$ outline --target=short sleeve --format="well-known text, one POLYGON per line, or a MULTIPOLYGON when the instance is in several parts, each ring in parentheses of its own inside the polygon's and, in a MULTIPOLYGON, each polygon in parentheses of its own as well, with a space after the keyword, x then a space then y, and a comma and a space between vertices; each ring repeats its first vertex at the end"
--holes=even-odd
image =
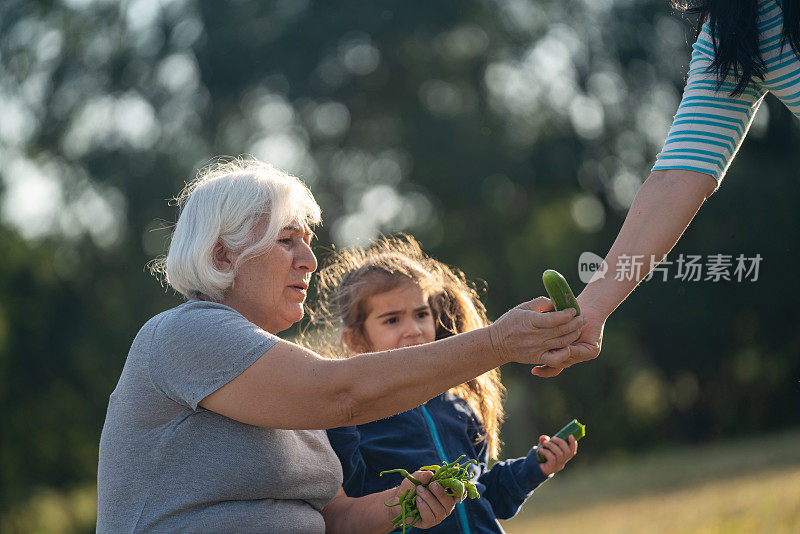
POLYGON ((155 388, 175 402, 195 410, 200 401, 235 378, 257 360, 280 339, 253 324, 232 308, 216 303, 194 300, 166 312, 161 321, 156 325, 149 353, 149 368, 150 378, 155 388))
POLYGON ((706 26, 695 44, 683 96, 662 151, 658 155, 653 170, 680 169, 696 171, 712 175, 719 183, 727 171, 747 132, 766 92, 753 83, 735 97, 730 95, 735 85, 731 80, 725 80, 717 92, 717 75, 709 69, 714 57, 713 47, 706 26))

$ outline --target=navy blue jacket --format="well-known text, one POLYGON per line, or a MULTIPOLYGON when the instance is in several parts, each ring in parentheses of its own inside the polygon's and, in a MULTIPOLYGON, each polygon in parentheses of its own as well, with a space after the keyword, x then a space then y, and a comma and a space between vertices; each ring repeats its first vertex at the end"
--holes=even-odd
MULTIPOLYGON (((440 524, 423 532, 432 534, 457 533, 468 534, 504 532, 497 520, 513 517, 533 491, 547 479, 536 460, 534 448, 526 457, 496 463, 487 471, 488 453, 485 442, 474 444, 480 428, 476 417, 466 400, 447 392, 416 408, 388 418, 362 425, 336 428, 327 431, 330 442, 342 464, 344 476, 343 487, 348 496, 357 497, 391 488, 400 484, 402 477, 396 473, 379 477, 381 471, 402 468, 412 472, 422 466, 453 461, 463 454, 479 463, 469 468, 477 477, 473 479, 481 496, 456 505, 456 510, 440 524)), ((416 528, 405 532, 421 532, 416 528)))

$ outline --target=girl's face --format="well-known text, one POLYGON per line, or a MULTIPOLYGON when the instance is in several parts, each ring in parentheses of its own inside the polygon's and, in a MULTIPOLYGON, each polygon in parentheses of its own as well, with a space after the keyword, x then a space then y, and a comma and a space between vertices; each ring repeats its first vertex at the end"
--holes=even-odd
POLYGON ((357 352, 382 351, 427 343, 435 340, 435 321, 426 294, 416 284, 406 283, 392 290, 368 297, 366 304, 368 314, 364 323, 364 332, 368 346, 353 347, 357 352))

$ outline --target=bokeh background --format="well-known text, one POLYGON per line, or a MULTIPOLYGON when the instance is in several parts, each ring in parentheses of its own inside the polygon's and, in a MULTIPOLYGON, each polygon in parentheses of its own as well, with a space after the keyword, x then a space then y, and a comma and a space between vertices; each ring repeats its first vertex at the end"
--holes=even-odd
MULTIPOLYGON (((545 268, 559 269, 579 292, 578 257, 583 251, 605 254, 663 142, 680 98, 695 24, 671 11, 666 0, 492 0, 396 1, 4 0, 0 5, 0 530, 78 533, 93 530, 97 447, 107 404, 135 333, 149 317, 182 301, 147 272, 147 262, 165 252, 177 208, 169 200, 215 155, 251 154, 298 175, 311 187, 325 214, 316 249, 322 259, 331 247, 366 243, 381 232, 414 233, 431 255, 463 269, 481 288, 491 316, 543 292, 540 275, 545 268)), ((699 281, 655 280, 643 284, 608 321, 602 357, 549 380, 533 379, 525 366, 504 367, 508 417, 503 429, 504 458, 525 454, 540 433, 552 433, 575 416, 587 424, 589 435, 560 482, 554 481, 508 526, 528 533, 530 522, 556 513, 558 503, 586 504, 601 495, 618 496, 616 517, 636 517, 628 497, 658 490, 696 504, 703 484, 721 483, 734 476, 794 473, 790 479, 758 484, 788 496, 773 532, 800 527, 800 336, 798 307, 800 122, 769 95, 720 190, 707 202, 672 254, 763 256, 757 281, 699 281)), ((650 513, 666 500, 642 505, 650 513)), ((762 515, 775 519, 774 505, 762 515)))

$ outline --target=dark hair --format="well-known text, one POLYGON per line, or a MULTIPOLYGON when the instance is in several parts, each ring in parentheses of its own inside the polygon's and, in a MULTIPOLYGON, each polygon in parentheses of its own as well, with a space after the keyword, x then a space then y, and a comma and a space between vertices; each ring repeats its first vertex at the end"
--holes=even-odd
MULTIPOLYGON (((715 58, 709 69, 717 71, 719 90, 724 79, 732 75, 737 84, 731 95, 740 94, 749 84, 752 78, 764 79, 766 66, 759 50, 759 32, 757 22, 759 0, 671 0, 672 7, 683 13, 700 15, 697 27, 698 37, 704 22, 708 19, 714 40, 715 58)), ((797 55, 800 56, 800 0, 777 0, 783 12, 783 27, 781 44, 784 45, 788 42, 797 55)))

